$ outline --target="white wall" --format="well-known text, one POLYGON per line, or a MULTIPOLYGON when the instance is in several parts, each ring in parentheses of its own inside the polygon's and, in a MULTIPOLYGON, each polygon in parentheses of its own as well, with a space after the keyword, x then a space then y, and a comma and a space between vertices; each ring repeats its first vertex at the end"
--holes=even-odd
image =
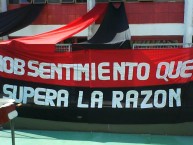
MULTIPOLYGON (((177 35, 182 36, 184 33, 184 24, 178 23, 166 23, 162 24, 133 24, 129 25, 131 33, 131 36, 152 36, 169 35, 177 35)), ((63 26, 65 25, 30 25, 26 27, 25 28, 11 34, 8 36, 29 36, 34 35, 52 30, 63 26)), ((87 36, 88 34, 88 29, 85 29, 85 30, 77 34, 76 36, 87 36)), ((98 27, 98 25, 97 25, 94 27, 95 31, 96 31, 98 27)))

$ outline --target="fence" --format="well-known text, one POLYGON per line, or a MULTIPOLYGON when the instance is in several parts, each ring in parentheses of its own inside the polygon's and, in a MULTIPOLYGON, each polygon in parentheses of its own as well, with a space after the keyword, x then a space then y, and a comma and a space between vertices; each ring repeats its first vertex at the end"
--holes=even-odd
POLYGON ((66 52, 71 52, 72 50, 72 45, 70 44, 56 44, 56 48, 55 52, 61 53, 66 52))
MULTIPOLYGON (((155 44, 157 43, 153 44, 148 44, 140 43, 142 44, 136 43, 133 44, 133 49, 164 49, 179 48, 188 48, 193 47, 193 43, 165 43, 155 44)), ((60 53, 67 52, 71 52, 72 50, 72 45, 70 44, 56 44, 56 51, 54 51, 60 53)))
POLYGON ((133 49, 156 49, 171 48, 186 48, 193 47, 193 43, 159 43, 155 44, 157 43, 153 44, 146 44, 140 43, 142 44, 137 43, 135 44, 133 44, 133 49))

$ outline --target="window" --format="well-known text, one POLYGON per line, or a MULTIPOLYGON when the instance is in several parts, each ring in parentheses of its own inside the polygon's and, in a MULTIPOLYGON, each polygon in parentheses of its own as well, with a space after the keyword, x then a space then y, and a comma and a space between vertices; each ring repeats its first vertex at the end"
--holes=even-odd
POLYGON ((9 4, 19 4, 19 0, 9 0, 9 4))
POLYGON ((46 3, 46 0, 33 0, 33 3, 36 4, 42 4, 46 3))
POLYGON ((48 3, 60 3, 60 0, 47 0, 48 3))
POLYGON ((86 3, 88 1, 86 0, 76 0, 76 3, 86 3))
POLYGON ((18 1, 22 4, 23 2, 25 4, 32 3, 32 0, 20 0, 18 1))
POLYGON ((61 0, 62 3, 74 3, 74 0, 61 0))

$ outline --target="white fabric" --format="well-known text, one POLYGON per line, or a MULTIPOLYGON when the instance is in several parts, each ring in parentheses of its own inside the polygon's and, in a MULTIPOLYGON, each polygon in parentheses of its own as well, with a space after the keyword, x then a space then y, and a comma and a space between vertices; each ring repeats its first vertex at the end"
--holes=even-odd
POLYGON ((13 104, 14 101, 15 103, 15 100, 6 98, 0 98, 0 108, 5 107, 6 107, 13 104))
POLYGON ((9 113, 8 114, 8 118, 11 120, 18 116, 18 112, 15 110, 9 113))

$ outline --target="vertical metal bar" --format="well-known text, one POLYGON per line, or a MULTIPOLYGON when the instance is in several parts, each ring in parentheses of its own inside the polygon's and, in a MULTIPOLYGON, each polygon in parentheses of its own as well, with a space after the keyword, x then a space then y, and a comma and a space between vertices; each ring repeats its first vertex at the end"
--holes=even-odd
POLYGON ((15 145, 15 139, 14 126, 14 119, 13 119, 11 120, 10 121, 11 134, 12 140, 12 145, 15 145))
MULTIPOLYGON (((95 0, 87 0, 87 12, 91 10, 95 5, 96 4, 95 0)), ((93 33, 94 29, 94 24, 93 24, 89 26, 88 29, 88 35, 87 39, 90 39, 93 35, 94 31, 93 33)))
POLYGON ((185 0, 184 13, 184 30, 183 43, 187 45, 184 45, 184 47, 188 47, 187 44, 188 43, 192 43, 192 37, 193 27, 192 29, 193 21, 193 1, 191 0, 185 0))
MULTIPOLYGON (((1 5, 1 12, 6 12, 7 10, 7 0, 2 0, 0 1, 1 3, 0 7, 1 5)), ((8 36, 3 36, 3 38, 2 36, 3 40, 8 40, 8 36)))

